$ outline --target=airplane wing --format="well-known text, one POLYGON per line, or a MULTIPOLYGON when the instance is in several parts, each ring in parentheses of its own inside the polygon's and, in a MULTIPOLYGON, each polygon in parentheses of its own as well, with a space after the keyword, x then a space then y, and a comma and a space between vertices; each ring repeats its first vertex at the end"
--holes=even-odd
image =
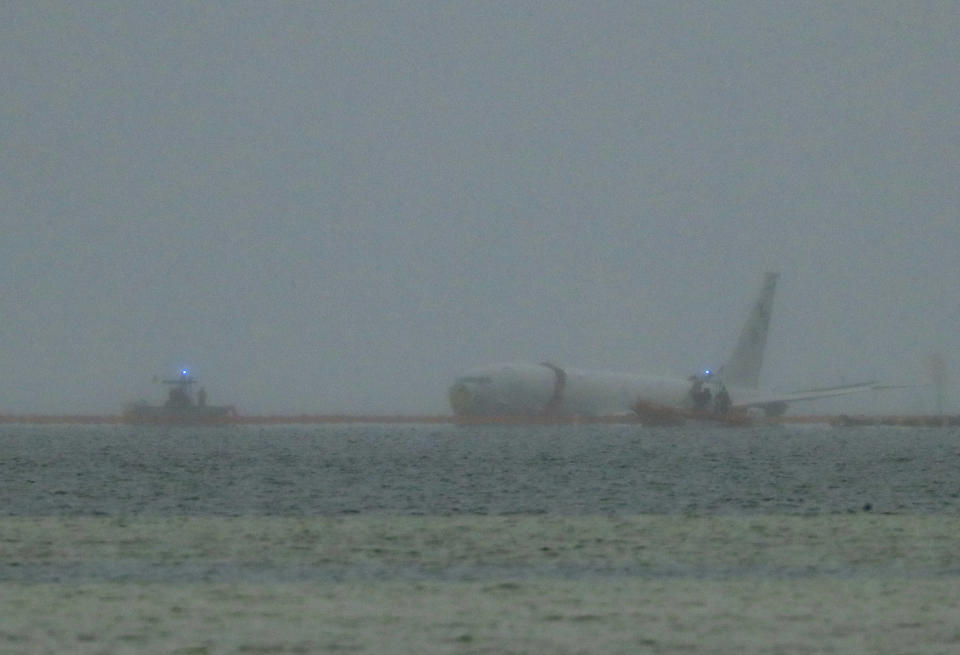
POLYGON ((766 394, 762 393, 745 397, 739 400, 733 398, 732 407, 737 408, 761 407, 799 401, 839 396, 885 388, 872 381, 862 383, 824 388, 819 388, 776 394, 766 394))

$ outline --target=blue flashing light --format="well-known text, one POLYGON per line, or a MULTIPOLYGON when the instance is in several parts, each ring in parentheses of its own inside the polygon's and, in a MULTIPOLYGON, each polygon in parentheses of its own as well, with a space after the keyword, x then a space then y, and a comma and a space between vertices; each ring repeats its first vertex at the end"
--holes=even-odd
POLYGON ((706 376, 712 375, 711 374, 711 370, 709 369, 705 369, 704 374, 706 376))
POLYGON ((185 368, 184 368, 182 370, 181 368, 180 374, 182 377, 186 377, 188 376, 190 372, 189 369, 185 368))

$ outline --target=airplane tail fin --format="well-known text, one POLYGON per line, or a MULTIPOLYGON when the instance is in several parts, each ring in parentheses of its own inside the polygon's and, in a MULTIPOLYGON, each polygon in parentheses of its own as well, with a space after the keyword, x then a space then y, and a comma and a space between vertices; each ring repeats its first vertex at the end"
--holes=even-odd
POLYGON ((774 293, 779 273, 769 272, 765 274, 761 290, 740 333, 735 349, 723 370, 723 382, 729 386, 747 388, 756 388, 758 384, 771 314, 774 293))

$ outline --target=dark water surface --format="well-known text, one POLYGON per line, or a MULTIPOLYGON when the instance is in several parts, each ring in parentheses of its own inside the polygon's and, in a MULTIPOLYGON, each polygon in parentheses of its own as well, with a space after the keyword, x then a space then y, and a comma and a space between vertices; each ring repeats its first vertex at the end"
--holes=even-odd
POLYGON ((960 515, 960 432, 955 428, 918 429, 886 427, 834 428, 823 426, 783 426, 742 429, 700 427, 646 428, 631 426, 465 427, 426 425, 349 425, 191 428, 164 429, 121 426, 48 426, 8 425, 0 427, 0 511, 7 516, 153 515, 158 516, 333 516, 349 514, 454 515, 818 514, 870 511, 880 512, 960 515))
POLYGON ((960 434, 957 429, 786 427, 741 429, 598 426, 462 428, 431 425, 284 426, 161 430, 111 426, 0 426, 0 653, 379 653, 429 655, 496 653, 540 654, 843 653, 894 655, 960 652, 959 630, 960 434))

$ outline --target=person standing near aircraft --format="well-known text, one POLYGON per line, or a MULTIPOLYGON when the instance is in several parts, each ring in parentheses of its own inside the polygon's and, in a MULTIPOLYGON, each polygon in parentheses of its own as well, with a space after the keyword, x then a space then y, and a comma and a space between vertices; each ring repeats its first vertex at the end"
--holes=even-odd
POLYGON ((730 396, 722 382, 721 381, 715 401, 715 412, 719 415, 725 415, 729 411, 731 404, 730 396))

